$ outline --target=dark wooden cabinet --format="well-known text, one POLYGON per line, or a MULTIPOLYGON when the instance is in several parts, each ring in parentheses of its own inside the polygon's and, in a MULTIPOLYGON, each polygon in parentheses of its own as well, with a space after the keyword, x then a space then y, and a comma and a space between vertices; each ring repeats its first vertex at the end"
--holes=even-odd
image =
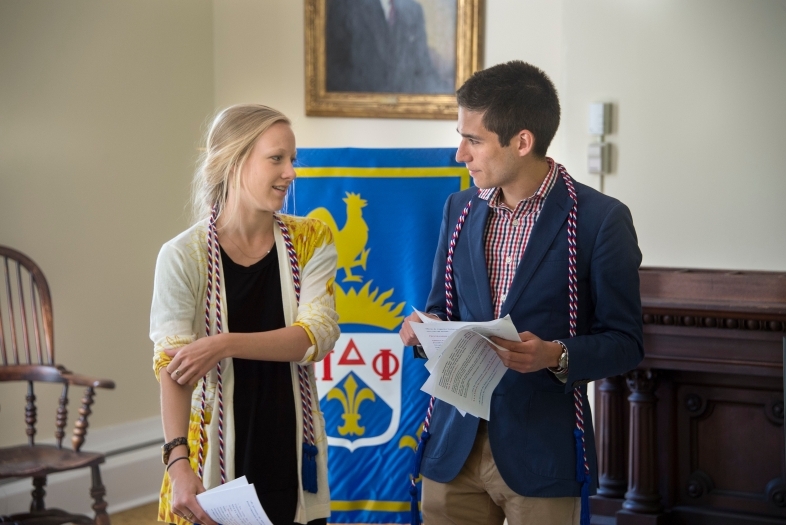
POLYGON ((786 273, 688 270, 657 268, 640 269, 643 312, 645 357, 640 367, 623 377, 605 379, 596 385, 595 415, 599 458, 599 493, 592 498, 593 524, 710 524, 715 525, 786 524, 786 442, 784 438, 784 383, 783 360, 786 331, 786 273))

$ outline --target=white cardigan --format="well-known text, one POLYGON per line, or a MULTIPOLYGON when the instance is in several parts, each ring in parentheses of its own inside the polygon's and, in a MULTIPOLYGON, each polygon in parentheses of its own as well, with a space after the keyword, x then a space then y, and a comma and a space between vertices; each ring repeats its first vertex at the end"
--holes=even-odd
MULTIPOLYGON (((292 269, 280 228, 274 223, 274 232, 280 271, 283 306, 286 326, 298 325, 305 329, 313 343, 299 364, 305 364, 323 359, 332 348, 339 335, 333 290, 336 271, 337 254, 330 230, 322 223, 314 219, 280 215, 288 230, 298 258, 301 276, 300 302, 298 306, 293 284, 292 269)), ((205 335, 205 311, 207 280, 207 219, 198 223, 162 246, 157 260, 151 313, 150 336, 154 344, 154 369, 157 375, 171 360, 162 350, 181 347, 205 335)), ((330 501, 327 473, 327 441, 312 367, 307 367, 312 394, 312 409, 317 449, 318 492, 314 494, 303 491, 301 478, 303 427, 303 420, 297 363, 290 363, 297 424, 296 443, 299 485, 298 504, 294 522, 303 523, 330 515, 330 501)), ((218 438, 218 417, 213 417, 216 394, 216 372, 214 368, 208 375, 206 414, 207 449, 204 469, 203 482, 206 489, 220 485, 218 438)), ((233 391, 234 383, 232 359, 221 360, 224 410, 225 464, 227 480, 235 479, 233 391)), ((193 392, 188 436, 191 466, 196 471, 198 454, 201 389, 201 384, 193 392)), ((162 486, 158 520, 183 525, 189 524, 171 511, 171 484, 166 473, 162 486)), ((228 316, 225 290, 221 287, 221 315, 226 328, 228 316)), ((212 302, 210 315, 211 329, 215 330, 215 302, 212 302)), ((219 267, 219 274, 223 283, 223 267, 219 267)))

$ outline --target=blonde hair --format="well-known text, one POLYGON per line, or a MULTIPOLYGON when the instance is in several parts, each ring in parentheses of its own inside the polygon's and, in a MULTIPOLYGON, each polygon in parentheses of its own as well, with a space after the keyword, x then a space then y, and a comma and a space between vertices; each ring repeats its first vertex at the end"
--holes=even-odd
POLYGON ((236 185, 244 163, 258 137, 278 121, 291 125, 290 120, 282 113, 272 108, 258 104, 238 104, 220 111, 214 119, 206 136, 205 149, 200 158, 192 183, 192 221, 197 222, 209 216, 213 206, 217 206, 219 215, 225 208, 229 184, 236 185))

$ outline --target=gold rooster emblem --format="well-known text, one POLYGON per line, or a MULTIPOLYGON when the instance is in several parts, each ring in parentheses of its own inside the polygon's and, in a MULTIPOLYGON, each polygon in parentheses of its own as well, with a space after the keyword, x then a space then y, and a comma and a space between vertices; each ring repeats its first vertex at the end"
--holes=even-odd
POLYGON ((334 238, 338 255, 337 267, 345 271, 344 282, 362 282, 361 276, 352 274, 352 269, 359 266, 365 271, 370 249, 365 249, 368 238, 369 228, 362 215, 362 210, 368 203, 357 193, 346 192, 346 198, 342 199, 346 204, 347 219, 340 231, 331 213, 324 207, 316 208, 307 215, 322 221, 330 228, 334 238))

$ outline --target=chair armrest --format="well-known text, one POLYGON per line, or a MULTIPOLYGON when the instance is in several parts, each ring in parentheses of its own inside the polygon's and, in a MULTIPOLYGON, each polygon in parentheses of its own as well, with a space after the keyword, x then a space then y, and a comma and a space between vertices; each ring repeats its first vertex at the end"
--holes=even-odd
POLYGON ((39 365, 7 365, 0 368, 0 381, 36 381, 62 383, 67 382, 61 374, 66 370, 62 367, 39 365))
POLYGON ((88 418, 92 412, 91 407, 95 393, 94 389, 98 387, 109 389, 114 389, 115 385, 113 381, 80 374, 75 374, 64 369, 62 372, 63 379, 70 385, 82 386, 86 387, 84 394, 81 400, 81 406, 79 410, 79 418, 75 421, 71 440, 73 451, 79 452, 85 440, 88 428, 88 418))
POLYGON ((62 383, 67 383, 71 385, 99 388, 114 389, 115 385, 114 381, 106 379, 102 379, 86 375, 73 373, 60 365, 56 366, 36 365, 9 365, 0 367, 0 381, 36 381, 62 383))
POLYGON ((115 385, 114 381, 106 379, 102 379, 81 374, 76 374, 67 370, 62 370, 62 376, 69 384, 73 385, 97 388, 114 389, 115 385))
MULTIPOLYGON (((86 391, 81 399, 81 406, 78 412, 80 417, 75 421, 72 439, 73 449, 78 452, 83 444, 88 428, 88 418, 91 413, 95 388, 115 389, 114 381, 71 372, 61 365, 54 366, 40 365, 7 365, 0 367, 0 381, 32 381, 65 384, 86 387, 86 391)), ((63 435, 63 428, 66 423, 66 405, 67 401, 65 389, 58 409, 56 438, 59 446, 63 435)), ((28 420, 29 431, 35 424, 35 404, 29 404, 26 410, 26 417, 32 418, 32 422, 28 420)), ((35 400, 34 396, 31 402, 29 397, 27 402, 31 403, 35 400)))

